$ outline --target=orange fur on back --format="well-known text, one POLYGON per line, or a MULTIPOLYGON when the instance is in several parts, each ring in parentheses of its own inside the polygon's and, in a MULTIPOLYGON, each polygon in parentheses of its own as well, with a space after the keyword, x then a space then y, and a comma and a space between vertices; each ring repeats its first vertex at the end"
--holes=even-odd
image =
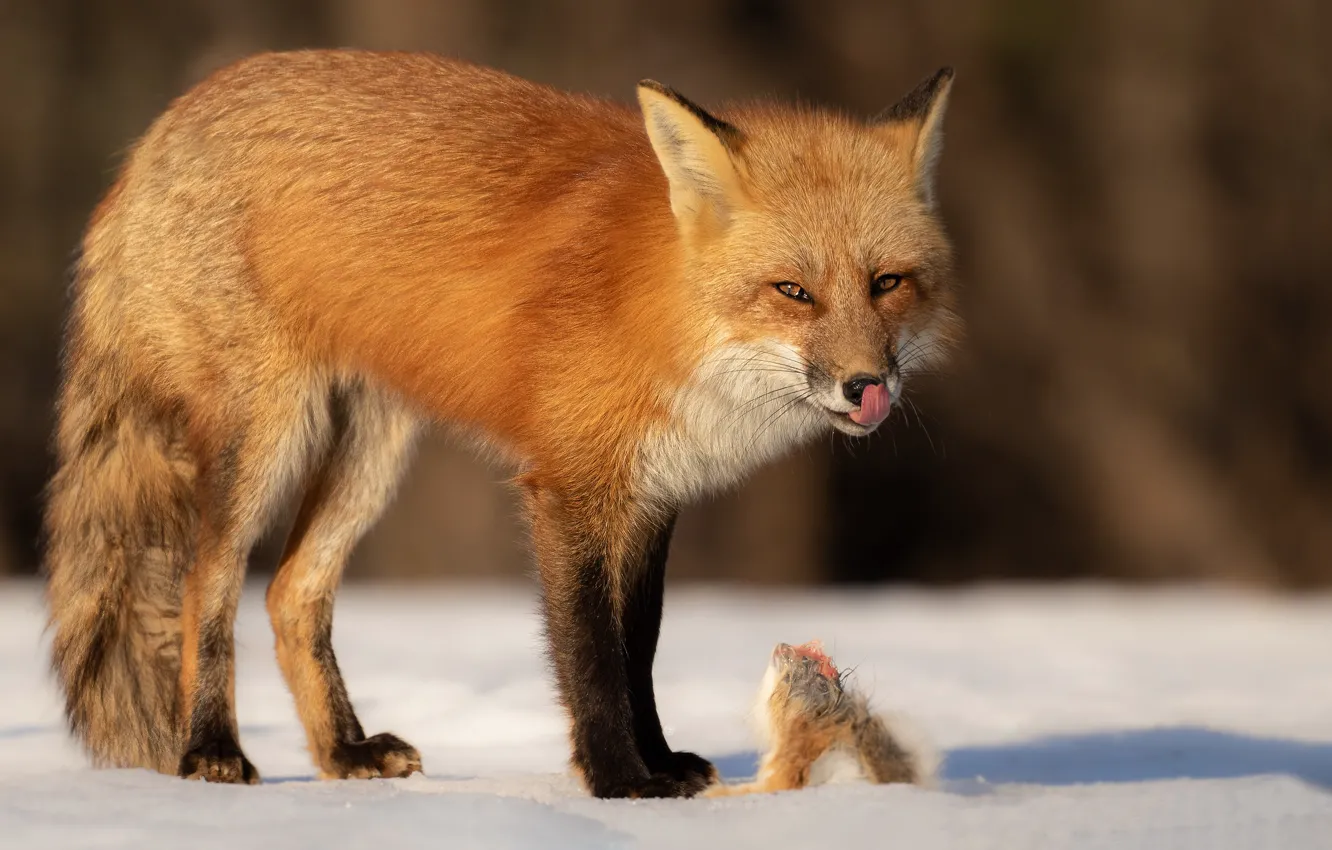
MULTIPOLYGON (((713 275, 721 280, 693 279, 666 198, 667 184, 636 110, 611 102, 562 93, 494 71, 428 55, 319 52, 262 56, 223 70, 179 100, 142 142, 128 166, 121 206, 152 205, 154 217, 189 215, 194 240, 240 255, 245 293, 293 360, 321 368, 363 374, 415 401, 434 418, 483 434, 496 449, 563 485, 615 477, 644 433, 667 415, 674 391, 716 343, 719 325, 743 341, 791 334, 790 315, 757 315, 733 295, 738 274, 761 283, 806 273, 858 277, 850 264, 877 253, 917 272, 915 284, 945 295, 946 246, 933 219, 897 214, 864 244, 866 220, 899 203, 911 173, 897 129, 877 140, 841 116, 761 106, 739 113, 756 129, 746 165, 756 206, 773 209, 713 275), (170 189, 135 185, 149 162, 170 189), (800 250, 789 242, 791 227, 815 244, 800 250)), ((856 327, 845 321, 822 345, 858 344, 856 327)))
MULTIPOLYGON (((427 55, 350 53, 272 54, 223 70, 180 100, 142 143, 129 170, 162 147, 181 160, 181 173, 172 174, 170 205, 239 211, 215 234, 200 235, 244 252, 246 285, 293 358, 330 370, 361 373, 413 400, 435 419, 485 433, 505 453, 576 479, 597 472, 569 467, 564 447, 596 435, 599 445, 662 414, 651 377, 680 381, 704 341, 681 286, 670 211, 659 202, 667 189, 636 112, 620 105, 568 95, 488 70, 427 55)), ((576 464, 614 462, 614 453, 576 464)))

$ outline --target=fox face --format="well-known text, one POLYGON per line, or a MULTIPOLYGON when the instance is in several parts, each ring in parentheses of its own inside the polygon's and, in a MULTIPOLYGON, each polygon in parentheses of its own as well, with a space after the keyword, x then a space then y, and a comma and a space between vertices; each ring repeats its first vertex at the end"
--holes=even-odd
POLYGON ((638 91, 650 139, 670 185, 671 206, 679 229, 688 281, 696 281, 712 337, 695 378, 676 405, 682 425, 720 471, 756 463, 830 427, 852 436, 866 436, 881 424, 900 397, 905 378, 937 361, 954 331, 951 250, 937 213, 932 177, 941 146, 940 126, 952 77, 947 68, 926 81, 876 122, 864 123, 842 115, 803 109, 743 108, 718 119, 668 89, 646 82, 638 91), (710 415, 726 424, 706 424, 710 415))
POLYGON ((781 349, 799 364, 807 394, 802 398, 832 426, 850 435, 865 436, 879 425, 901 393, 904 368, 919 367, 925 356, 936 352, 941 320, 946 320, 948 248, 937 220, 915 190, 909 172, 873 163, 880 139, 842 138, 836 129, 819 127, 796 153, 771 151, 750 168, 750 207, 737 213, 704 260, 725 284, 718 288, 717 314, 745 343, 781 349))

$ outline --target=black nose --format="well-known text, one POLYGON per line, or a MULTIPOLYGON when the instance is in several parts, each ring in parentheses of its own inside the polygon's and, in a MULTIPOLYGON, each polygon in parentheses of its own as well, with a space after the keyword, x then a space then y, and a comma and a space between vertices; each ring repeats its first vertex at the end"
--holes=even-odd
POLYGON ((852 378, 843 384, 843 394, 852 404, 860 405, 864 391, 869 386, 882 384, 882 380, 877 376, 862 374, 852 378))

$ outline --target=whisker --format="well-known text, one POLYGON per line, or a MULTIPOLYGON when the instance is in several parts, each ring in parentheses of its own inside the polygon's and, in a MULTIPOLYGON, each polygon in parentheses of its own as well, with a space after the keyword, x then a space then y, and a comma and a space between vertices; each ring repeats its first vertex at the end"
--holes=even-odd
POLYGON ((798 386, 789 386, 775 389, 748 400, 738 407, 728 416, 727 421, 762 406, 765 402, 775 402, 784 398, 787 394, 803 392, 805 388, 798 386))
POLYGON ((786 402, 764 421, 751 440, 749 445, 751 449, 761 436, 763 436, 770 427, 778 421, 782 415, 796 404, 813 397, 812 393, 805 391, 786 402))
POLYGON ((705 378, 705 380, 743 373, 755 373, 788 374, 804 377, 804 373, 788 368, 781 368, 762 366, 752 367, 739 368, 721 372, 709 373, 705 378))
POLYGON ((910 411, 915 414, 917 423, 926 437, 931 447, 932 452, 937 456, 939 453, 930 434, 929 430, 923 422, 919 409, 909 397, 903 395, 903 401, 905 401, 910 411))

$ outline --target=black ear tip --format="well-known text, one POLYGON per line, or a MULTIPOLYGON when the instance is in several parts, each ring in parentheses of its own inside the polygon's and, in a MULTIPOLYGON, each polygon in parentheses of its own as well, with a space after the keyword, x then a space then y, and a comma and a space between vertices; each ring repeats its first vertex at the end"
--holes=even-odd
POLYGON ((673 94, 672 90, 663 84, 651 79, 641 79, 638 84, 638 88, 644 88, 659 94, 670 96, 673 94))
POLYGON ((941 68, 919 85, 917 91, 934 95, 950 87, 955 75, 953 66, 946 66, 941 68))
POLYGON ((897 103, 883 112, 875 119, 875 123, 887 121, 910 121, 923 119, 949 87, 954 76, 954 69, 950 66, 945 66, 921 82, 908 94, 897 103))

